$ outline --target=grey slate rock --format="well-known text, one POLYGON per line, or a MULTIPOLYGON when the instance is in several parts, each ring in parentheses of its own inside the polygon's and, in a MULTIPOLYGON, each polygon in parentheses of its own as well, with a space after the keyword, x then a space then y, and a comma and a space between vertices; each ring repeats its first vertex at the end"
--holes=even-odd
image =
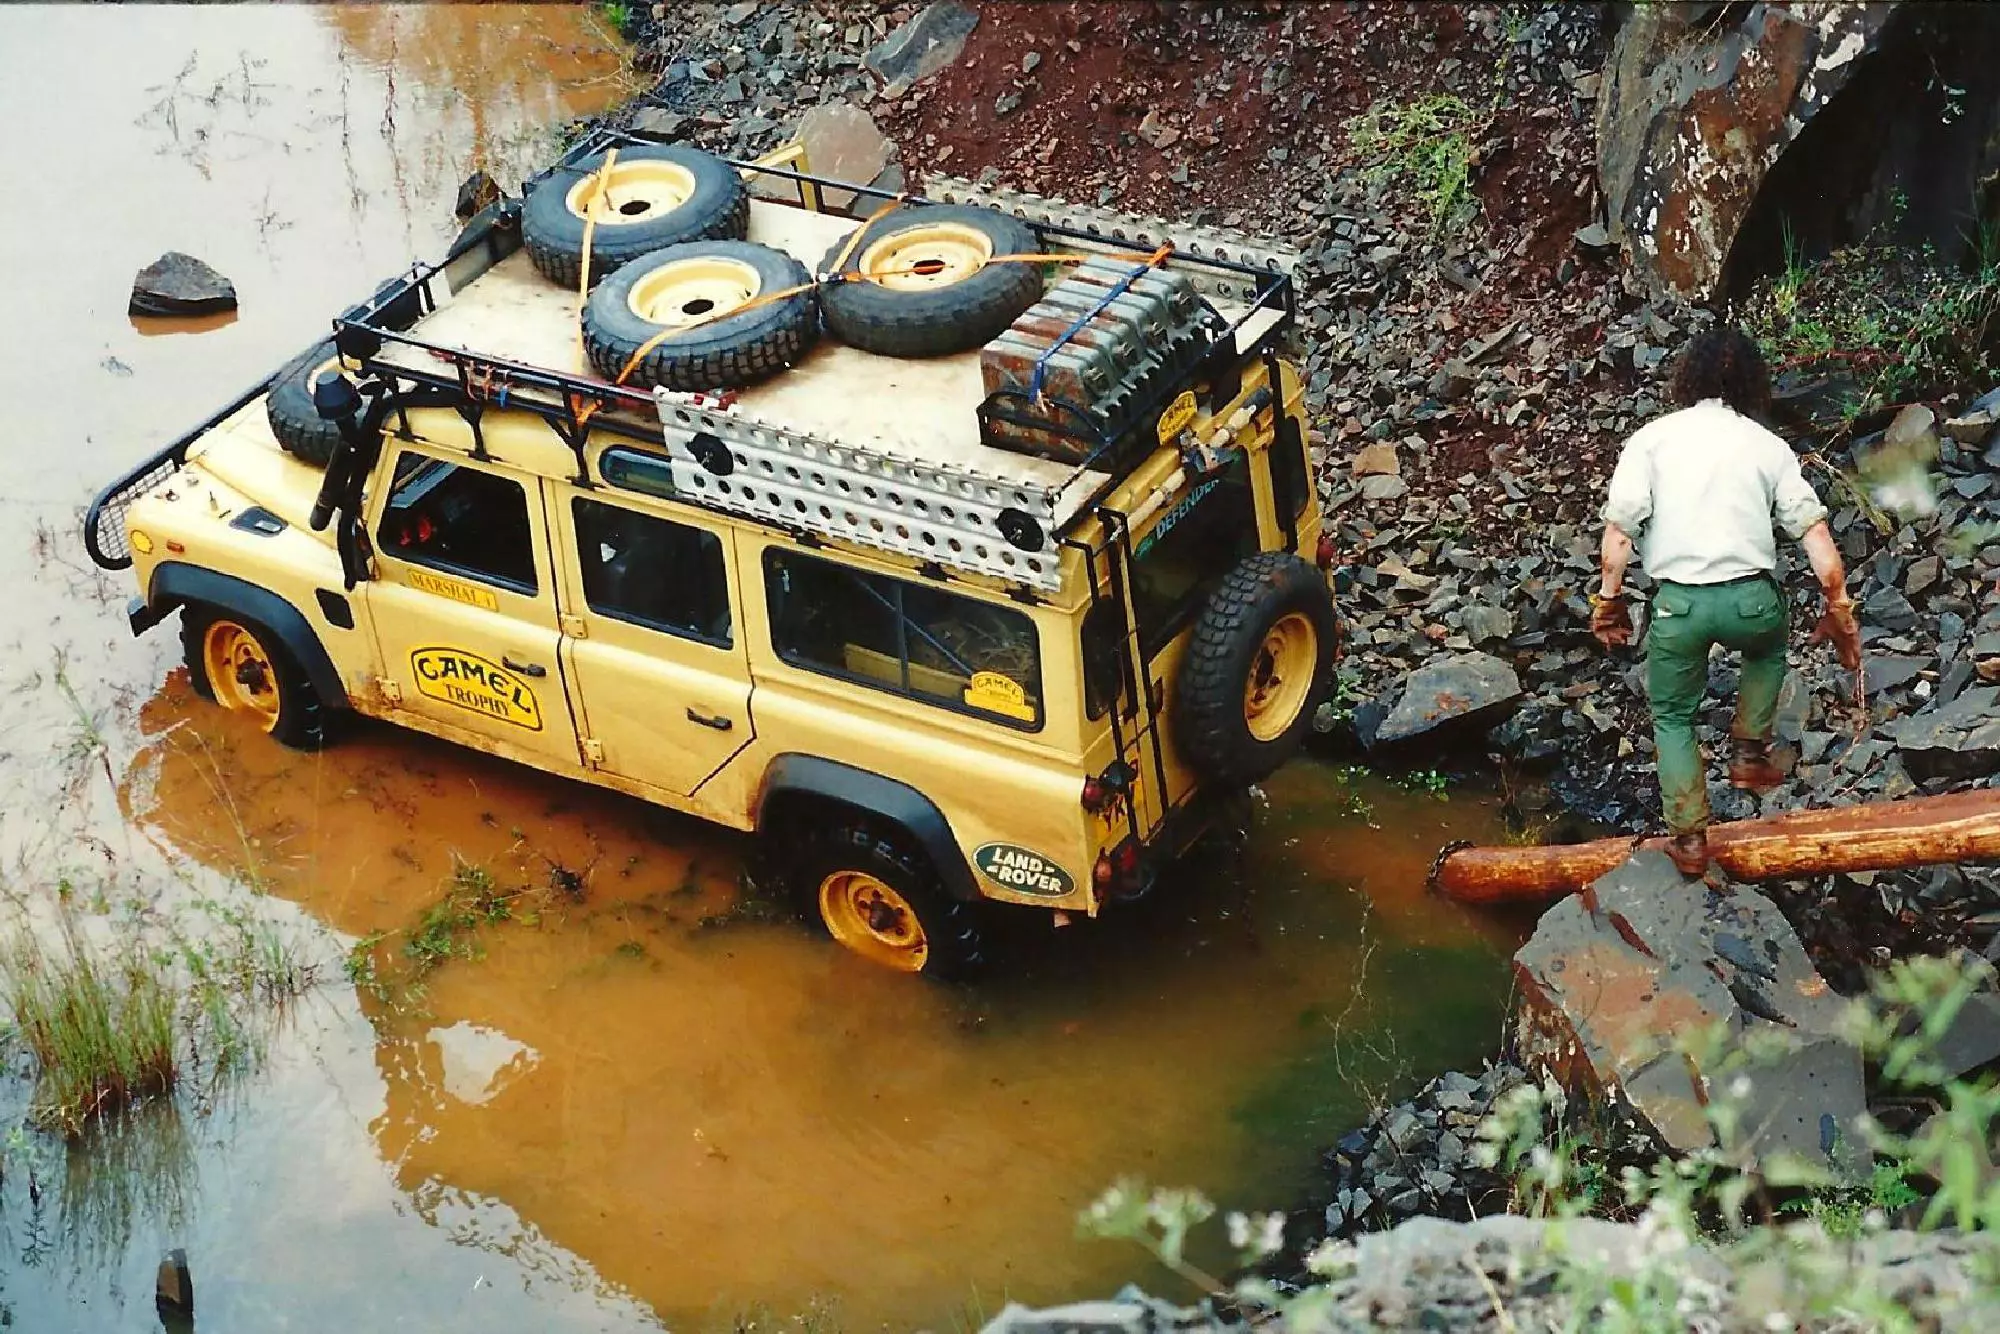
POLYGON ((1939 779, 1964 780, 2000 773, 2000 687, 1970 688, 1948 705, 1921 712, 1891 725, 1888 730, 1900 752, 1905 768, 1919 783, 1939 779))
POLYGON ((237 293, 229 280, 201 260, 181 252, 169 251, 136 274, 128 308, 128 314, 140 316, 190 317, 217 314, 237 310, 237 293))
POLYGON ((885 84, 906 88, 938 72, 957 58, 980 18, 973 10, 952 0, 936 0, 868 52, 863 64, 885 84))
POLYGON ((1363 745, 1371 749, 1403 743, 1445 731, 1470 731, 1492 727, 1517 706, 1523 694, 1518 675, 1510 665, 1491 655, 1473 652, 1437 660, 1394 681, 1384 695, 1356 710, 1355 727, 1363 745))

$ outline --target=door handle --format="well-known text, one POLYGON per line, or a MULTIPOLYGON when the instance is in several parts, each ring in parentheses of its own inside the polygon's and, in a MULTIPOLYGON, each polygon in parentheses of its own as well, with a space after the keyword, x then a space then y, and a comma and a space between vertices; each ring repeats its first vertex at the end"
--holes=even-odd
POLYGON ((689 721, 719 731, 729 731, 733 726, 732 720, 726 717, 702 713, 690 706, 686 711, 686 716, 689 721))
POLYGON ((531 678, 543 678, 546 674, 546 668, 538 664, 518 662, 509 656, 503 655, 502 660, 503 667, 520 675, 531 678))

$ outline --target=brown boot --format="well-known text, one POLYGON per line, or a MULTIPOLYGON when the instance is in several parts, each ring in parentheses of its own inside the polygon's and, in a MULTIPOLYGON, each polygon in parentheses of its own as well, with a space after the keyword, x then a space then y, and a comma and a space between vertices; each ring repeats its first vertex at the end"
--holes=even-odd
POLYGON ((1709 854, 1704 830, 1696 830, 1674 836, 1669 840, 1666 851, 1670 859, 1683 876, 1690 878, 1701 878, 1709 866, 1709 854))
POLYGON ((1731 787, 1759 794, 1782 784, 1787 779, 1783 769, 1772 759, 1768 741, 1741 738, 1732 738, 1732 756, 1728 773, 1731 787))

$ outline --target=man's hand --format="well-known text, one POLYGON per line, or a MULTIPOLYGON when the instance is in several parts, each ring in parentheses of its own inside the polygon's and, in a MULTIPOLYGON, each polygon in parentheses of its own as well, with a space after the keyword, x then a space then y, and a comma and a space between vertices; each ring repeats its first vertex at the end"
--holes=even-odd
POLYGON ((1607 649, 1623 646, 1630 643, 1632 636, 1632 624, 1626 600, 1622 593, 1609 596, 1592 596, 1592 611, 1590 625, 1592 635, 1607 649))
POLYGON ((1832 642, 1841 666, 1851 672, 1861 668, 1861 651, 1860 630, 1852 598, 1828 598, 1825 610, 1810 638, 1811 643, 1832 642))

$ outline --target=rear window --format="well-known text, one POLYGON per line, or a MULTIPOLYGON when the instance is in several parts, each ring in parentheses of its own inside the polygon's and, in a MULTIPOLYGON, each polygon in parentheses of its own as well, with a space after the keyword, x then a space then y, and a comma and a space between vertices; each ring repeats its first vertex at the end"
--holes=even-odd
POLYGON ((1193 619, 1203 599, 1232 565, 1259 549, 1248 459, 1240 454, 1218 474, 1198 482, 1134 545, 1133 596, 1142 647, 1149 658, 1177 635, 1193 619))
POLYGON ((867 573, 810 556, 768 549, 764 561, 773 646, 784 662, 1034 731, 1042 725, 1042 704, 1038 638, 1031 618, 1011 608, 971 599, 936 586, 867 573))

